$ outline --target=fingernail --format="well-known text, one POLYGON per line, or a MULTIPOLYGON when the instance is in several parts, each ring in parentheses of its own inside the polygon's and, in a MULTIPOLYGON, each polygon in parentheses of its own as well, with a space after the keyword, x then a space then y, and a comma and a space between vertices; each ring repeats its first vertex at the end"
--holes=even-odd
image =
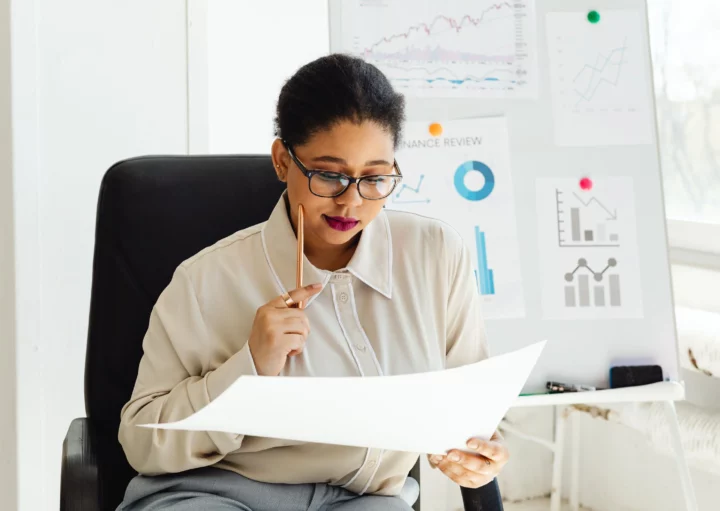
POLYGON ((460 459, 459 455, 455 453, 454 453, 449 456, 450 460, 454 462, 458 462, 460 459))
POLYGON ((312 285, 308 286, 309 288, 310 289, 318 289, 322 287, 322 284, 318 283, 314 283, 316 284, 310 284, 312 285))
POLYGON ((440 462, 440 457, 436 455, 432 455, 434 456, 431 456, 431 461, 436 464, 440 462))
POLYGON ((479 447, 479 443, 475 440, 472 440, 468 442, 468 447, 472 449, 476 449, 479 447))

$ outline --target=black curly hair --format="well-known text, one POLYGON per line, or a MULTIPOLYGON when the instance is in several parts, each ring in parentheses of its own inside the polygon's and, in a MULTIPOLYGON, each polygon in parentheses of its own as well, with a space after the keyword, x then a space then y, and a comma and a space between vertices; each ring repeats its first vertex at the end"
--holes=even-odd
POLYGON ((358 58, 342 54, 330 54, 304 65, 286 82, 281 90, 277 104, 275 123, 275 136, 284 140, 291 146, 302 145, 316 133, 332 127, 335 123, 347 120, 358 123, 365 121, 375 122, 391 134, 396 149, 401 139, 405 105, 404 97, 395 91, 387 78, 377 67, 358 58))

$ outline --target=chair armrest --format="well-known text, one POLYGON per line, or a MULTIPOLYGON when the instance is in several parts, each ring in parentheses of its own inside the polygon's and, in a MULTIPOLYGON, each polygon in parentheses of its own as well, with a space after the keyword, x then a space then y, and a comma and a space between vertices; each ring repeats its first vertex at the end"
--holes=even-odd
POLYGON ((98 511, 100 507, 100 485, 97 458, 97 441, 95 429, 91 420, 86 418, 79 418, 72 421, 63 443, 61 477, 60 511, 98 511))
POLYGON ((503 504, 499 489, 497 478, 486 485, 476 489, 461 487, 461 490, 465 511, 503 511, 503 504))

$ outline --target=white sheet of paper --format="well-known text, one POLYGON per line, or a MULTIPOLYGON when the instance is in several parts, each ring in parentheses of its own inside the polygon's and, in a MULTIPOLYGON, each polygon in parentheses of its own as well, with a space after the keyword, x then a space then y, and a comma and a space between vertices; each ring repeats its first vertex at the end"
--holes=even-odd
POLYGON ((401 210, 439 219, 453 226, 463 238, 473 257, 473 268, 482 303, 483 318, 488 319, 520 318, 526 316, 519 244, 516 201, 511 166, 510 140, 507 120, 503 117, 457 119, 442 122, 442 134, 434 138, 428 133, 428 121, 407 122, 404 127, 404 136, 395 156, 404 176, 403 181, 385 203, 388 209, 401 210))
POLYGON ((470 437, 490 438, 508 409, 515 401, 545 346, 543 341, 518 350, 458 368, 441 371, 394 376, 329 378, 317 377, 274 377, 242 376, 207 406, 183 420, 172 423, 145 425, 141 427, 176 430, 217 431, 254 436, 432 454, 442 454, 453 448, 467 450, 466 443, 470 437))
POLYGON ((593 24, 587 21, 587 9, 579 9, 573 12, 549 12, 546 16, 546 31, 556 145, 564 147, 581 147, 652 144, 655 116, 652 100, 652 72, 644 35, 646 20, 641 10, 605 9, 601 11, 601 22, 593 24))
POLYGON ((644 317, 641 261, 639 255, 635 198, 636 194, 633 179, 627 176, 593 177, 592 190, 581 190, 577 178, 537 178, 536 185, 539 252, 542 269, 542 313, 544 319, 563 320, 607 320, 619 318, 640 318, 644 317))

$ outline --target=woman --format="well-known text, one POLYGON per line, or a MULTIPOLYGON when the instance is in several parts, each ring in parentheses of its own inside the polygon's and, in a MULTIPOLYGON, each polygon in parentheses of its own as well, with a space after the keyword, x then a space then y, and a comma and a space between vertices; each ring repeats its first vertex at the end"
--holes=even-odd
MULTIPOLYGON (((404 103, 379 70, 359 59, 334 54, 304 65, 284 86, 279 97, 272 157, 278 177, 288 186, 267 222, 227 237, 180 265, 152 311, 133 396, 123 409, 119 437, 130 464, 141 474, 130 482, 121 510, 232 510, 273 511, 411 509, 399 495, 419 454, 206 432, 168 431, 135 427, 139 424, 176 421, 194 413, 218 396, 241 375, 300 376, 372 376, 434 371, 475 362, 486 357, 486 345, 469 254, 456 231, 441 222, 411 214, 383 210, 385 202, 402 178, 394 158, 404 114, 404 103), (305 288, 295 289, 297 205, 305 210, 305 288)), ((488 443, 473 438, 467 443, 473 454, 455 452, 429 460, 450 478, 463 486, 478 487, 494 479, 508 457, 499 437, 488 443)), ((418 411, 418 427, 422 427, 422 410, 418 411)))

